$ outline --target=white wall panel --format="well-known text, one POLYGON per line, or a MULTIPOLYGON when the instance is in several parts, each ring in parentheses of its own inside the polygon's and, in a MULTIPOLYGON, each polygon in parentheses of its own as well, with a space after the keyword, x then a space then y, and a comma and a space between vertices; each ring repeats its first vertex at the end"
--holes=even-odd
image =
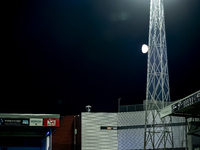
POLYGON ((82 113, 82 150, 117 150, 118 148, 117 134, 117 130, 100 130, 101 126, 117 126, 117 113, 82 113))
MULTIPOLYGON (((144 143, 144 133, 145 115, 145 111, 137 111, 133 112, 111 113, 82 113, 82 150, 130 150, 143 149, 144 143), (103 126, 118 126, 118 130, 101 130, 100 127, 103 126)), ((176 148, 180 148, 185 147, 185 128, 183 124, 182 125, 179 123, 184 123, 186 119, 179 117, 172 117, 172 121, 175 125, 173 126, 174 146, 176 148)), ((169 121, 169 117, 165 119, 169 121)), ((171 147, 168 144, 167 147, 171 147)), ((152 148, 149 145, 148 148, 152 148)))

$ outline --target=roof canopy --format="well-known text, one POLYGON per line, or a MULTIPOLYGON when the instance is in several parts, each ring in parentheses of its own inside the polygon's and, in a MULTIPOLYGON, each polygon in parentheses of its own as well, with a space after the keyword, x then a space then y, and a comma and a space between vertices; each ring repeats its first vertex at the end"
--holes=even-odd
POLYGON ((170 105, 166 106, 165 108, 161 109, 160 113, 161 117, 170 116, 175 116, 192 117, 200 117, 200 90, 184 98, 177 101, 176 101, 170 105))

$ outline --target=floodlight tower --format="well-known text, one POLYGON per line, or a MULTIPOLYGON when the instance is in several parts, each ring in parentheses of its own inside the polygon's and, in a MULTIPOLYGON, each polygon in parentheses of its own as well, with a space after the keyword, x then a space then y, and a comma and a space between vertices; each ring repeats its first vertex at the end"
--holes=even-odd
POLYGON ((165 28, 164 11, 163 0, 150 0, 150 12, 149 31, 148 48, 149 46, 148 57, 147 79, 146 100, 144 101, 145 111, 145 126, 144 145, 144 149, 148 149, 173 148, 173 136, 171 124, 172 121, 170 117, 162 119, 160 117, 159 111, 164 107, 170 102, 169 78, 168 69, 167 52, 166 39, 165 28))

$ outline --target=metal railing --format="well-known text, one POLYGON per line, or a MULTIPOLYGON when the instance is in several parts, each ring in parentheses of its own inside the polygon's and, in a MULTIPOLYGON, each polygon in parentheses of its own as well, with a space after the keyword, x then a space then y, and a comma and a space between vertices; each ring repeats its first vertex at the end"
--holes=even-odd
POLYGON ((143 108, 143 104, 140 104, 136 105, 125 105, 119 106, 119 112, 125 112, 138 111, 143 111, 144 109, 143 108))

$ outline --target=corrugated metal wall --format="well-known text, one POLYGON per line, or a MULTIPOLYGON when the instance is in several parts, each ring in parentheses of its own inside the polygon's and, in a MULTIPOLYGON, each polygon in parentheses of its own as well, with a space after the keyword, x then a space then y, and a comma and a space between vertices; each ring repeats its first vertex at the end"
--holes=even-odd
POLYGON ((82 131, 82 150, 117 150, 118 148, 117 134, 117 130, 101 130, 101 126, 117 126, 117 113, 82 113, 82 131))
MULTIPOLYGON (((145 115, 145 111, 137 111, 133 112, 111 113, 82 113, 82 150, 130 150, 143 149, 144 143, 144 133, 145 115), (118 130, 101 130, 100 127, 103 126, 118 126, 118 130)), ((174 145, 175 148, 181 148, 185 147, 185 126, 181 123, 185 122, 184 118, 177 117, 173 117, 172 122, 174 125, 173 127, 174 145)), ((150 148, 152 147, 147 147, 150 148)))

